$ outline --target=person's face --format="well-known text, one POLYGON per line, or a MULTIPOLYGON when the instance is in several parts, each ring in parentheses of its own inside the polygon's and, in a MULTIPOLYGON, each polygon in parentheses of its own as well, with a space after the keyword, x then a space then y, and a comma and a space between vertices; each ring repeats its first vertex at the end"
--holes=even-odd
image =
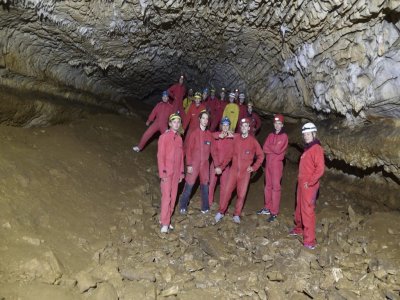
POLYGON ((202 96, 204 101, 207 99, 208 95, 207 91, 206 93, 205 91, 202 96))
POLYGON ((241 127, 241 133, 243 134, 247 134, 249 132, 250 126, 248 123, 242 123, 240 129, 241 127))
POLYGON ((181 84, 182 85, 184 81, 184 77, 182 75, 179 79, 179 84, 181 84))
POLYGON ((169 97, 167 96, 163 96, 162 99, 163 102, 167 102, 169 99, 169 97))
POLYGON ((248 110, 248 113, 251 114, 253 109, 251 105, 249 105, 247 106, 248 110))
POLYGON ((305 142, 306 144, 307 142, 307 144, 312 142, 314 140, 314 136, 313 132, 305 132, 307 133, 303 133, 303 138, 305 142))
POLYGON ((196 106, 199 106, 201 101, 201 98, 197 97, 194 98, 194 99, 196 106))
POLYGON ((213 97, 214 99, 215 95, 215 91, 211 91, 210 93, 211 97, 213 97))
POLYGON ((228 131, 230 126, 228 125, 230 124, 225 123, 224 124, 223 123, 221 127, 223 132, 227 132, 228 131))
POLYGON ((281 121, 275 121, 274 123, 274 127, 276 131, 276 132, 280 132, 281 128, 282 130, 283 124, 281 121))
POLYGON ((235 98, 231 96, 229 98, 229 102, 232 103, 234 102, 235 98))
POLYGON ((207 127, 209 119, 209 116, 205 113, 203 113, 200 119, 200 123, 203 127, 207 127))
POLYGON ((239 100, 240 104, 243 104, 245 100, 245 97, 239 97, 239 100))
POLYGON ((173 130, 175 132, 177 132, 179 129, 181 125, 181 121, 178 117, 177 119, 175 119, 169 122, 169 125, 172 131, 173 130))
POLYGON ((225 92, 221 92, 220 94, 221 100, 224 100, 225 98, 225 92))
POLYGON ((191 89, 189 89, 188 94, 188 96, 193 96, 193 90, 191 89))

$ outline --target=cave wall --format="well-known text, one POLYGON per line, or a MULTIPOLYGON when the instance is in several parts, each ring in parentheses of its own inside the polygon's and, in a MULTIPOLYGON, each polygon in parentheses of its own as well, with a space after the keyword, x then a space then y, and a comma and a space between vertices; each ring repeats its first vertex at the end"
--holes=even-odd
MULTIPOLYGON (((292 117, 317 120, 340 118, 343 134, 378 118, 397 119, 400 115, 400 2, 392 0, 317 0, 279 1, 275 0, 239 1, 198 1, 162 0, 151 1, 105 0, 86 1, 24 0, 0 0, 0 86, 49 93, 66 99, 126 112, 125 104, 147 99, 151 95, 159 93, 175 81, 181 73, 186 74, 188 86, 198 89, 208 86, 242 89, 262 112, 281 112, 292 117)), ((351 156, 355 149, 347 150, 345 139, 336 139, 334 131, 321 131, 324 137, 335 140, 334 146, 327 147, 331 155, 366 168, 362 151, 356 160, 351 156)), ((396 138, 389 154, 376 158, 400 178, 399 142, 396 138)), ((399 130, 395 122, 390 132, 399 130)))

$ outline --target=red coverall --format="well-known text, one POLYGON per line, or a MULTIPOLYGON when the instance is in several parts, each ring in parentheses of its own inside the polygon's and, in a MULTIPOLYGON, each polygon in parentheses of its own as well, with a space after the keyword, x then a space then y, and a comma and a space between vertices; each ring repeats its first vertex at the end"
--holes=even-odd
POLYGON ((157 154, 158 166, 158 170, 160 179, 165 179, 160 182, 162 196, 161 201, 161 208, 160 221, 161 225, 169 225, 175 205, 177 195, 178 183, 184 176, 183 149, 182 137, 177 133, 175 133, 171 130, 168 130, 160 136, 158 143, 158 150, 157 154))
POLYGON ((248 115, 247 109, 247 105, 246 104, 242 104, 238 103, 239 111, 238 119, 239 121, 236 128, 236 132, 239 133, 240 133, 240 120, 248 115))
POLYGON ((304 245, 315 246, 316 243, 315 238, 315 208, 316 198, 319 187, 319 180, 323 175, 325 166, 324 161, 324 152, 318 140, 315 141, 306 146, 306 148, 300 159, 297 192, 297 200, 295 214, 295 227, 293 231, 298 234, 303 234, 303 241, 304 245), (304 187, 305 183, 307 183, 308 188, 304 187))
POLYGON ((186 134, 186 139, 188 139, 191 132, 196 129, 200 127, 199 115, 201 111, 206 110, 206 106, 202 103, 201 102, 199 106, 197 106, 193 103, 192 102, 183 123, 183 129, 185 130, 186 134), (188 131, 187 129, 188 125, 189 127, 188 131))
POLYGON ((265 172, 264 206, 264 208, 269 209, 273 215, 278 215, 280 206, 281 192, 281 181, 283 169, 283 161, 288 145, 288 137, 286 133, 282 131, 278 134, 274 133, 270 133, 266 139, 263 146, 263 150, 266 155, 265 172))
POLYGON ((245 117, 249 118, 251 122, 250 125, 250 129, 249 133, 255 136, 259 129, 260 129, 261 125, 261 120, 259 116, 256 112, 253 111, 252 114, 249 114, 247 111, 247 115, 245 117))
POLYGON ((173 103, 173 112, 178 112, 180 115, 182 119, 184 119, 185 113, 185 111, 183 107, 183 100, 186 93, 186 88, 184 84, 181 84, 177 83, 173 85, 168 89, 169 96, 173 99, 172 105, 173 103))
POLYGON ((202 203, 201 206, 201 210, 205 211, 209 210, 208 194, 209 194, 208 188, 209 180, 209 160, 213 138, 211 132, 208 130, 201 130, 200 126, 189 135, 185 149, 186 161, 186 165, 192 167, 192 174, 186 173, 186 179, 185 186, 180 198, 180 209, 187 209, 192 189, 198 176, 200 177, 200 186, 202 203))
POLYGON ((229 176, 229 171, 230 167, 228 165, 232 156, 233 146, 233 139, 229 138, 219 139, 218 134, 219 136, 220 132, 213 133, 214 139, 213 143, 212 141, 211 150, 212 162, 210 168, 209 198, 210 207, 214 200, 214 194, 216 185, 219 177, 220 177, 220 199, 224 198, 223 197, 223 191, 229 176), (215 174, 215 167, 220 167, 223 173, 219 175, 215 174))
POLYGON ((143 135, 138 145, 139 149, 142 150, 148 141, 157 131, 161 134, 165 132, 168 128, 168 120, 173 111, 173 107, 171 103, 167 102, 159 102, 154 108, 148 118, 147 122, 153 122, 147 129, 143 135))
POLYGON ((234 212, 234 216, 240 216, 242 210, 250 179, 251 173, 247 172, 247 167, 252 166, 254 172, 258 170, 264 159, 264 155, 260 145, 256 139, 251 134, 244 138, 239 134, 235 134, 233 141, 233 148, 232 165, 229 172, 229 178, 223 193, 224 197, 220 199, 219 213, 225 214, 233 191, 236 186, 237 194, 237 199, 234 212), (256 156, 256 162, 253 161, 256 156))
POLYGON ((222 113, 223 109, 225 106, 223 102, 221 101, 216 97, 212 98, 208 97, 206 101, 204 103, 207 109, 210 113, 211 117, 209 128, 210 131, 213 132, 216 130, 218 130, 218 126, 222 117, 222 113))

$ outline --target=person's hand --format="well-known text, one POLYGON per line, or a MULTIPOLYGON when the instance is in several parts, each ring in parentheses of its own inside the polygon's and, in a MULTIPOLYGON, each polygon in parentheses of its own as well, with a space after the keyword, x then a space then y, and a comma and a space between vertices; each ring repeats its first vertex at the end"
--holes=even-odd
POLYGON ((193 167, 192 166, 188 166, 187 168, 187 172, 188 174, 192 174, 193 172, 193 167))
POLYGON ((225 132, 221 132, 218 137, 221 139, 225 138, 226 137, 226 133, 225 132))
POLYGON ((148 120, 146 123, 146 126, 149 126, 150 124, 150 122, 148 120))
POLYGON ((255 170, 251 167, 253 166, 249 166, 247 169, 248 174, 249 173, 251 173, 255 170))
POLYGON ((308 182, 304 183, 304 188, 308 189, 309 187, 308 183, 306 183, 308 182))
POLYGON ((227 137, 229 138, 233 138, 234 136, 233 132, 232 131, 228 131, 227 133, 227 137))
POLYGON ((216 167, 215 170, 215 174, 219 175, 222 174, 222 171, 220 167, 216 167))

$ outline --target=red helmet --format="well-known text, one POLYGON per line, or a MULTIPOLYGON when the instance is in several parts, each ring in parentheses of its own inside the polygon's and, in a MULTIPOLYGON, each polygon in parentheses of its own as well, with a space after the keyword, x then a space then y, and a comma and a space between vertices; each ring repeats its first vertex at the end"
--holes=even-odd
POLYGON ((246 123, 250 124, 251 122, 249 118, 242 118, 240 121, 240 123, 241 125, 245 123, 246 123))
POLYGON ((277 121, 281 121, 279 122, 284 123, 284 116, 281 114, 275 114, 274 117, 274 123, 277 121))

